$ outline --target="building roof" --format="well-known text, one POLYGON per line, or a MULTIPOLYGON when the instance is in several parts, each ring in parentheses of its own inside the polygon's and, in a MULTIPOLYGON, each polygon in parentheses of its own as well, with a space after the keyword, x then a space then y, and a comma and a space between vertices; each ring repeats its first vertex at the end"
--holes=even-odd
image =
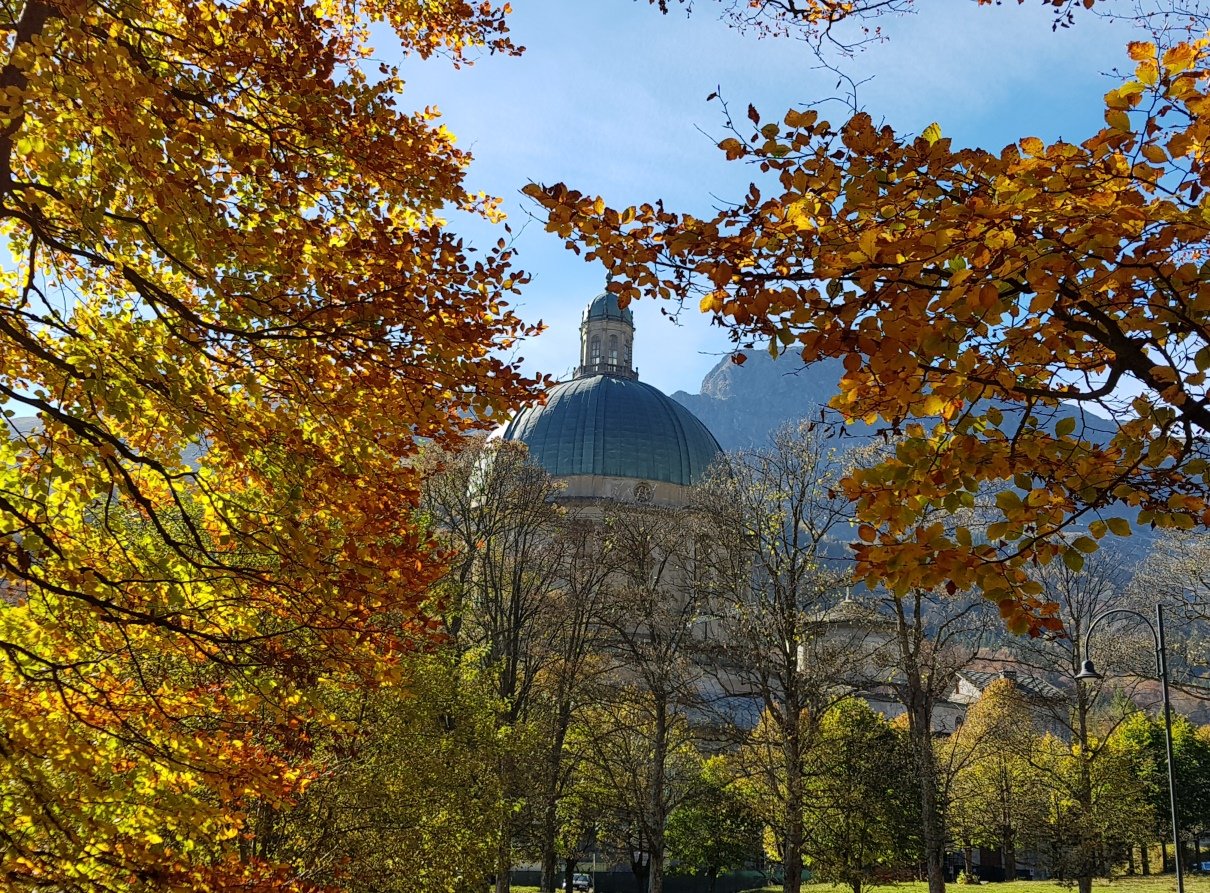
POLYGON ((598 319, 616 319, 621 320, 633 326, 633 312, 629 309, 624 310, 619 307, 616 295, 608 292, 603 292, 591 301, 583 314, 583 320, 598 319))
POLYGON ((1037 676, 1022 674, 1011 668, 995 672, 963 670, 957 674, 959 678, 966 681, 982 693, 991 684, 1001 680, 1010 681, 1029 696, 1046 700, 1061 700, 1065 697, 1062 691, 1050 683, 1037 676))
POLYGON ((550 474, 557 477, 584 475, 614 476, 685 485, 696 483, 722 450, 709 430, 688 410, 657 389, 640 381, 605 375, 593 375, 558 384, 548 391, 545 405, 524 409, 496 435, 526 444, 533 459, 550 474))
POLYGON ((877 602, 864 599, 855 599, 849 593, 844 598, 825 610, 820 611, 815 618, 820 622, 838 626, 852 626, 864 628, 886 626, 894 626, 893 621, 879 611, 877 602))

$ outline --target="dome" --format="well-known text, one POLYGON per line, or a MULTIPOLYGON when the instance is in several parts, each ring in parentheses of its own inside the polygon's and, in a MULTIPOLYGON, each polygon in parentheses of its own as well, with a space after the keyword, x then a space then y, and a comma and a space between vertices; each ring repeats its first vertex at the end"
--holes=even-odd
POLYGON ((628 309, 622 310, 619 306, 616 296, 608 292, 604 292, 596 297, 585 310, 583 317, 585 321, 595 319, 614 319, 621 320, 633 326, 633 312, 628 309))
POLYGON ((546 405, 526 408, 498 432, 498 437, 526 443, 532 458, 550 474, 557 477, 588 475, 621 477, 683 485, 695 484, 722 450, 709 430, 688 410, 657 389, 637 380, 598 374, 561 383, 548 391, 546 405))

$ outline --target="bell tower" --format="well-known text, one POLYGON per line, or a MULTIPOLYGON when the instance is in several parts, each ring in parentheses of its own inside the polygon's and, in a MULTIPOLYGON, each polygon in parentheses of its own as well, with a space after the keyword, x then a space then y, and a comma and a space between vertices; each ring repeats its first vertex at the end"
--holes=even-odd
POLYGON ((581 344, 580 363, 575 372, 576 378, 604 375, 628 379, 638 379, 638 372, 633 366, 632 351, 634 331, 633 313, 628 309, 622 310, 613 294, 606 292, 595 298, 583 312, 581 324, 581 344))

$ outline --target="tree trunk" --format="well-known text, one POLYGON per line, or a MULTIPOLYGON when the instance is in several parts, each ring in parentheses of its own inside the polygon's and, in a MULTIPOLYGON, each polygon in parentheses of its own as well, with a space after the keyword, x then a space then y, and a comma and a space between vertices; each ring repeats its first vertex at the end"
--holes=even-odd
POLYGON ((898 635, 901 669, 904 674, 904 690, 900 698, 908 714, 910 740, 919 777, 922 835, 929 893, 945 893, 945 857, 946 829, 944 811, 940 795, 938 774, 932 738, 932 718, 933 696, 919 662, 924 633, 920 613, 920 598, 917 594, 913 619, 909 621, 902 602, 898 602, 898 635))
POLYGON ((1016 881, 1015 833, 1013 829, 1004 829, 1002 844, 1002 861, 1004 869, 1004 881, 1016 881))
POLYGON ((663 853, 653 851, 650 856, 648 868, 648 872, 647 887, 648 893, 663 893, 663 880, 664 860, 663 853))
POLYGON ((511 868, 511 842, 512 830, 510 818, 506 815, 501 819, 500 837, 497 851, 495 893, 509 893, 511 882, 510 874, 511 868))
POLYGON ((663 893, 664 839, 666 820, 666 778, 668 751, 668 734, 667 699, 657 695, 653 751, 653 767, 654 773, 651 796, 651 827, 649 831, 650 847, 648 863, 648 893, 663 893))
POLYGON ((1168 868, 1168 855, 1166 841, 1167 840, 1161 839, 1160 843, 1161 853, 1161 863, 1160 870, 1161 874, 1167 872, 1168 868))
POLYGON ((551 893, 557 889, 557 869, 558 861, 554 846, 555 828, 557 821, 555 800, 551 798, 545 804, 542 827, 542 861, 541 890, 551 893))
POLYGON ((564 885, 563 890, 567 893, 572 893, 574 886, 574 875, 577 862, 576 858, 566 858, 564 868, 564 885))
POLYGON ((945 875, 944 868, 946 833, 943 810, 939 795, 937 774, 930 727, 931 715, 922 695, 914 706, 910 718, 910 733, 920 780, 921 826, 929 893, 945 893, 945 875))
POLYGON ((1150 869, 1149 842, 1144 842, 1140 847, 1140 852, 1141 872, 1144 877, 1150 876, 1150 869))
POLYGON ((1078 893, 1092 893, 1092 876, 1087 874, 1082 874, 1077 880, 1077 885, 1078 893))
POLYGON ((783 730, 783 760, 786 777, 786 793, 783 817, 785 832, 783 844, 783 893, 800 893, 802 876, 804 839, 801 719, 801 711, 786 708, 783 714, 786 724, 783 730))
POLYGON ((1134 846, 1130 845, 1127 851, 1127 855, 1128 859, 1127 864, 1127 874, 1131 876, 1136 875, 1136 863, 1135 859, 1134 846))
POLYGON ((552 893, 557 889, 556 880, 558 860, 555 843, 558 832, 557 808, 558 802, 558 785, 563 763, 563 747, 571 716, 570 703, 561 705, 549 755, 545 784, 541 838, 542 868, 542 890, 552 893))
POLYGON ((964 873, 968 879, 973 878, 975 874, 973 860, 973 846, 968 840, 963 847, 964 873))
POLYGON ((711 870, 708 874, 708 893, 715 893, 717 876, 718 872, 715 870, 711 870))

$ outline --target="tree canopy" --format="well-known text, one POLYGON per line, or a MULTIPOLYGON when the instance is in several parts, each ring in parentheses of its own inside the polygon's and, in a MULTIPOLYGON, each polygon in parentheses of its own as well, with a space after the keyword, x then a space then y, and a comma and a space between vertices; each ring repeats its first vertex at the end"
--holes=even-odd
POLYGON ((253 2, 233 5, 202 0, 85 4, 62 0, 28 0, 0 11, 7 39, 0 71, 0 224, 9 256, 0 278, 0 397, 11 426, 0 448, 0 807, 5 817, 0 872, 8 889, 269 889, 297 884, 293 871, 251 844, 250 809, 292 803, 310 781, 309 754, 317 737, 343 728, 316 693, 408 679, 400 657, 428 645, 433 633, 422 600, 441 558, 416 517, 417 479, 408 464, 420 437, 444 442, 525 398, 533 384, 499 353, 530 330, 508 309, 508 295, 522 279, 503 244, 474 258, 439 216, 452 207, 497 219, 495 200, 467 193, 461 181, 467 160, 429 109, 407 114, 394 106, 402 82, 394 69, 368 70, 367 26, 385 19, 410 54, 460 57, 471 45, 512 52, 501 8, 462 4, 253 2))

